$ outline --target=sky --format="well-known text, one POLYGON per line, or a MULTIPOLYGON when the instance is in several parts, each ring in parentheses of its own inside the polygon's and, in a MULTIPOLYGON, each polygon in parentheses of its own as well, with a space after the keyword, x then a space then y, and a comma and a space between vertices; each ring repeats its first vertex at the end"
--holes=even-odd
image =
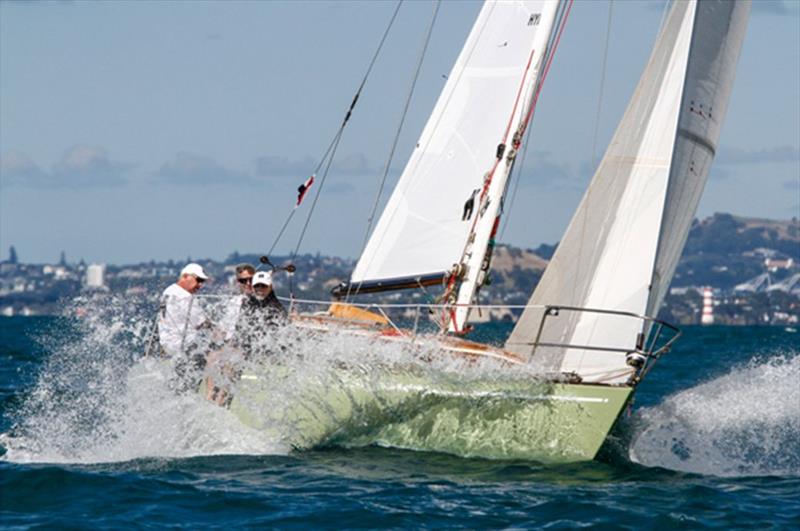
MULTIPOLYGON (((69 261, 132 263, 153 259, 224 258, 232 251, 266 253, 295 202, 297 188, 315 168, 339 126, 393 12, 396 2, 173 1, 117 1, 101 2, 0 0, 0 258, 14 245, 22 262, 55 263, 63 249, 69 261)), ((661 0, 576 0, 538 105, 524 166, 516 169, 519 183, 500 241, 527 248, 559 240, 623 112, 652 47, 666 5, 661 0)), ((800 215, 800 0, 755 0, 717 155, 697 216, 728 212, 742 216, 785 219, 800 215)), ((424 1, 406 1, 346 129, 299 251, 350 257, 358 256, 434 5, 424 1)), ((385 202, 420 133, 481 5, 472 1, 442 2, 381 201, 385 202)), ((273 254, 286 255, 294 248, 316 192, 313 187, 273 254)))

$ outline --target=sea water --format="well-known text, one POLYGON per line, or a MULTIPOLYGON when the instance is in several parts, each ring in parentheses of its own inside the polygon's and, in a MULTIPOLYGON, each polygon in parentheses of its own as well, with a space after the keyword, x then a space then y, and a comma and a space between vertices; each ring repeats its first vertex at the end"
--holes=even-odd
MULTIPOLYGON (((177 395, 170 390, 170 369, 156 360, 140 360, 152 320, 109 303, 104 309, 79 319, 54 317, 0 317, 0 453, 0 525, 119 528, 159 526, 260 527, 546 527, 569 528, 589 525, 620 528, 747 527, 797 528, 800 524, 800 338, 792 329, 757 327, 688 327, 673 351, 664 356, 639 388, 632 408, 622 419, 594 462, 555 466, 526 461, 494 461, 371 446, 359 448, 347 443, 392 413, 370 410, 332 437, 300 450, 292 443, 292 422, 272 413, 270 425, 258 430, 243 425, 229 412, 192 395, 177 395)), ((337 385, 330 368, 345 362, 367 374, 382 358, 402 361, 403 353, 386 346, 386 352, 375 352, 374 345, 312 342, 298 346, 302 351, 291 374, 275 382, 270 407, 278 411, 311 382, 321 386, 337 385)), ((446 379, 499 377, 493 367, 444 363, 434 368, 446 379)), ((511 330, 508 325, 488 324, 477 330, 483 340, 501 343, 511 330)))

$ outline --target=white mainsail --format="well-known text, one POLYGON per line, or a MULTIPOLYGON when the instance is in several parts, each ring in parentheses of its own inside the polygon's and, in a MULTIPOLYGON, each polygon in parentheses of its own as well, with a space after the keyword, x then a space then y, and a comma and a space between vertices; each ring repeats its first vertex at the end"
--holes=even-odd
MULTIPOLYGON (((654 314, 661 304, 687 236, 712 161, 729 96, 749 11, 749 1, 699 1, 674 1, 630 104, 596 173, 530 302, 531 306, 556 305, 630 312, 636 314, 654 314)), ((526 309, 506 344, 506 349, 529 356, 534 352, 534 341, 565 344, 575 347, 539 347, 535 356, 552 370, 577 373, 587 382, 624 383, 634 371, 627 366, 625 353, 599 352, 577 347, 591 345, 634 350, 645 330, 640 321, 616 316, 567 310, 542 322, 544 311, 536 307, 526 309)))
POLYGON ((502 195, 506 176, 505 168, 498 168, 497 173, 504 173, 490 187, 487 207, 481 216, 480 194, 486 175, 496 163, 498 145, 504 143, 510 147, 510 140, 530 97, 553 26, 559 0, 490 1, 483 7, 414 150, 351 276, 351 285, 375 280, 421 276, 449 271, 462 260, 469 236, 473 228, 482 242, 478 260, 482 259, 502 195))

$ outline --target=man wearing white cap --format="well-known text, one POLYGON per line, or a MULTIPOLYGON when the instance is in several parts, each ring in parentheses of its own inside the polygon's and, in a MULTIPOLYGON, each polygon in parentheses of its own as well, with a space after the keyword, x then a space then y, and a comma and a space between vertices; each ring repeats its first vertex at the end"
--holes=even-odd
POLYGON ((244 350, 245 357, 251 355, 253 348, 266 329, 275 327, 285 323, 287 319, 287 313, 275 294, 273 290, 272 279, 272 273, 267 271, 259 271, 252 277, 252 286, 253 292, 243 304, 240 317, 236 328, 238 345, 244 350))
POLYGON ((160 343, 166 355, 172 358, 182 358, 195 347, 199 336, 199 330, 203 327, 207 326, 209 322, 202 308, 193 297, 208 278, 202 267, 196 263, 190 263, 182 269, 178 281, 166 288, 161 297, 158 329, 160 343))

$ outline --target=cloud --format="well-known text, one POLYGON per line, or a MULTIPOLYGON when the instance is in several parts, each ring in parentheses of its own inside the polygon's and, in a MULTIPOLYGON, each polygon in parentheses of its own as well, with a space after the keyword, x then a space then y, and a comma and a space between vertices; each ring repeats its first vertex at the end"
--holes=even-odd
POLYGON ((317 164, 311 157, 305 157, 301 159, 293 160, 280 156, 268 155, 257 158, 255 162, 256 171, 256 175, 267 177, 300 177, 307 176, 313 172, 317 164))
POLYGON ((717 159, 717 163, 723 165, 756 164, 771 163, 796 162, 800 160, 800 149, 790 146, 780 146, 775 148, 764 149, 748 150, 740 148, 721 148, 717 159))
MULTIPOLYGON (((268 177, 282 177, 305 178, 315 171, 319 162, 311 157, 305 157, 293 160, 286 157, 270 155, 266 155, 255 159, 256 175, 268 177)), ((371 176, 380 176, 384 172, 383 167, 373 163, 362 153, 356 153, 335 159, 330 171, 331 175, 352 177, 371 176)), ((320 170, 322 173, 325 169, 324 164, 320 170)), ((393 167, 392 174, 398 169, 393 167)))
POLYGON ((709 171, 708 178, 710 180, 719 181, 723 181, 736 178, 738 175, 735 170, 731 171, 730 167, 723 164, 712 164, 712 165, 709 171))
POLYGON ((788 181, 784 181, 781 186, 784 189, 797 192, 796 191, 800 190, 800 178, 797 179, 788 181))
POLYGON ((332 195, 347 195, 355 191, 356 189, 353 185, 345 182, 330 182, 326 184, 323 194, 326 192, 332 195))
POLYGON ((16 6, 33 7, 61 6, 62 5, 69 6, 76 5, 75 0, 42 0, 38 1, 24 0, 3 0, 3 3, 16 6))
POLYGON ((356 176, 375 175, 382 174, 383 168, 379 169, 371 164, 364 154, 358 153, 343 158, 334 162, 333 171, 337 174, 356 176))
POLYGON ((222 167, 216 161, 209 157, 185 152, 179 152, 174 159, 163 164, 159 170, 155 173, 156 181, 165 184, 195 186, 220 185, 255 185, 261 182, 247 173, 222 167))
POLYGON ((521 184, 553 189, 571 189, 584 187, 593 173, 588 162, 581 164, 576 174, 570 165, 556 162, 551 159, 551 153, 547 151, 529 151, 525 158, 522 173, 517 178, 521 178, 521 184))
POLYGON ((111 187, 124 185, 127 180, 125 175, 134 165, 116 161, 109 158, 106 151, 102 148, 85 145, 76 145, 68 150, 59 162, 54 165, 50 171, 45 171, 26 155, 16 151, 7 152, 0 160, 0 174, 5 185, 41 188, 78 187, 82 188, 95 187, 111 187))
POLYGON ((800 12, 797 0, 759 0, 752 3, 752 7, 753 13, 784 16, 791 15, 797 16, 800 12))
MULTIPOLYGON (((752 3, 752 12, 756 14, 786 16, 797 16, 800 12, 800 4, 795 0, 757 0, 752 3)), ((652 11, 657 11, 661 12, 665 9, 666 0, 661 0, 646 3, 648 9, 652 11)))
MULTIPOLYGON (((800 12, 800 6, 796 0, 757 0, 753 2, 753 13, 761 15, 797 16, 800 12)), ((645 3, 646 8, 652 11, 663 12, 668 1, 664 0, 649 2, 645 3)))
POLYGON ((0 158, 0 177, 4 185, 8 186, 19 185, 23 185, 49 180, 49 176, 25 154, 17 151, 11 151, 4 154, 0 158))

